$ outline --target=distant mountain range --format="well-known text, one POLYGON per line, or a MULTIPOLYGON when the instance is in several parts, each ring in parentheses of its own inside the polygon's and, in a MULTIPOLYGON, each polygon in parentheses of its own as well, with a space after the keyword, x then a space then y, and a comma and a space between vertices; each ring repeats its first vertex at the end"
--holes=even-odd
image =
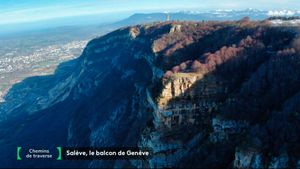
POLYGON ((0 35, 2 36, 13 33, 17 32, 32 31, 37 31, 43 29, 51 29, 59 27, 76 27, 76 30, 80 29, 84 27, 89 27, 89 28, 97 26, 99 30, 100 29, 106 30, 106 33, 116 29, 120 27, 140 24, 159 21, 166 21, 168 16, 169 20, 178 21, 203 21, 211 20, 215 21, 234 20, 238 20, 242 18, 247 16, 252 20, 262 20, 267 18, 271 16, 300 16, 300 10, 275 10, 271 11, 254 9, 249 8, 244 10, 223 9, 204 11, 190 11, 192 10, 184 11, 161 12, 151 13, 136 13, 132 15, 128 13, 121 13, 117 16, 91 15, 62 18, 56 18, 51 20, 47 20, 36 22, 30 23, 26 23, 10 25, 0 25, 0 35))
POLYGON ((156 13, 137 13, 125 19, 118 22, 114 23, 114 25, 119 26, 125 26, 146 23, 160 21, 172 20, 177 21, 200 21, 204 20, 205 21, 210 20, 215 21, 234 20, 238 20, 244 17, 248 17, 252 20, 262 20, 268 18, 272 16, 300 16, 300 11, 285 10, 275 11, 277 10, 271 11, 253 9, 239 10, 233 10, 229 9, 227 10, 223 10, 201 11, 187 11, 169 12, 171 13, 166 12, 156 13))

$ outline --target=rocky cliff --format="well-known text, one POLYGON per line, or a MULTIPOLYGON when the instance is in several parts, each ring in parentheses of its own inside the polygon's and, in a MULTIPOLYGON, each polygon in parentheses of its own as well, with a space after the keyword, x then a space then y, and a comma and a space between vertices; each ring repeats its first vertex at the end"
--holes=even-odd
POLYGON ((14 86, 6 97, 6 101, 0 105, 1 117, 0 132, 2 145, 0 150, 8 152, 0 157, 5 166, 28 167, 46 166, 57 167, 67 166, 72 167, 123 167, 152 168, 185 167, 212 168, 273 168, 300 167, 299 127, 300 51, 297 27, 275 27, 266 22, 253 22, 246 20, 232 22, 168 22, 134 26, 121 29, 89 42, 81 57, 73 61, 62 64, 52 76, 30 78, 14 86), (19 145, 33 145, 38 146, 54 146, 52 145, 83 147, 146 147, 152 150, 153 155, 150 159, 136 160, 57 162, 32 162, 16 163, 14 159, 15 147, 19 145))

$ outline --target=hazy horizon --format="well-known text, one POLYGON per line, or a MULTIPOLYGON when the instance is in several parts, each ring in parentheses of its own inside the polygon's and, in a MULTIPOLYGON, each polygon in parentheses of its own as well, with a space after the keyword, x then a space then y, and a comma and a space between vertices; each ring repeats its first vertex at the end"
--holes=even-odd
POLYGON ((182 2, 178 0, 166 0, 162 1, 158 0, 143 2, 136 0, 111 0, 107 1, 99 0, 45 0, 41 1, 35 0, 7 0, 5 1, 0 1, 0 34, 14 33, 20 31, 28 31, 40 29, 45 29, 66 26, 90 25, 92 24, 96 25, 116 22, 126 18, 136 13, 172 12, 185 11, 208 11, 220 9, 227 10, 225 9, 242 10, 249 9, 249 8, 261 10, 297 10, 296 6, 300 3, 293 0, 253 0, 251 2, 242 2, 235 0, 191 0, 182 2))
POLYGON ((127 16, 134 13, 138 12, 161 11, 188 10, 203 10, 226 9, 242 9, 251 8, 263 10, 280 10, 285 9, 292 10, 296 10, 300 3, 294 0, 253 0, 250 2, 243 2, 236 0, 194 0, 184 1, 184 2, 177 0, 166 0, 162 1, 158 0, 147 1, 131 0, 111 0, 107 1, 99 0, 48 0, 41 1, 35 0, 20 0, 16 1, 12 0, 0 1, 0 25, 6 25, 22 23, 27 23, 53 19, 70 17, 94 15, 104 15, 107 20, 111 18, 119 18, 114 15, 121 13, 127 13, 127 16))

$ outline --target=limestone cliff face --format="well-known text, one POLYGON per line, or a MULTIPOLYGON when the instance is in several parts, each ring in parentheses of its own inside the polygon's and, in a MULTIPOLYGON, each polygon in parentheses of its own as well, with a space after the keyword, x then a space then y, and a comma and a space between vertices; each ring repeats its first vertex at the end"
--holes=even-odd
MULTIPOLYGON (((235 157, 233 165, 236 168, 242 168, 240 169, 247 168, 264 168, 263 163, 263 156, 260 152, 255 150, 256 149, 249 149, 247 150, 237 150, 235 153, 235 157)), ((282 167, 284 168, 288 167, 286 166, 287 167, 282 167)))
POLYGON ((27 167, 62 167, 127 168, 131 167, 144 168, 190 167, 207 168, 278 168, 300 166, 299 130, 300 92, 299 49, 296 45, 297 32, 295 28, 283 27, 271 27, 263 22, 239 21, 235 22, 176 22, 156 23, 123 28, 91 41, 77 60, 61 65, 53 76, 31 78, 17 85, 10 91, 5 102, 0 105, 1 117, 0 136, 9 136, 1 140, 0 151, 10 152, 0 156, 6 168, 12 164, 16 167, 20 167, 21 163, 15 163, 15 159, 7 158, 15 155, 15 147, 21 145, 27 146, 34 145, 44 147, 56 145, 63 146, 88 147, 138 147, 151 149, 154 155, 150 158, 142 160, 80 161, 74 163, 46 161, 41 162, 27 161, 21 164, 27 167))
POLYGON ((213 78, 209 78, 209 80, 204 81, 200 84, 196 82, 203 78, 203 74, 192 73, 186 75, 184 74, 178 75, 168 79, 163 79, 163 88, 159 96, 156 101, 157 105, 157 108, 154 113, 154 124, 153 128, 146 129, 142 136, 142 138, 139 143, 141 147, 147 147, 152 149, 154 153, 153 158, 148 161, 148 164, 142 164, 153 168, 158 167, 175 167, 177 160, 187 156, 192 147, 207 136, 211 127, 211 118, 217 110, 220 103, 220 98, 217 96, 224 90, 216 88, 216 82, 213 78))

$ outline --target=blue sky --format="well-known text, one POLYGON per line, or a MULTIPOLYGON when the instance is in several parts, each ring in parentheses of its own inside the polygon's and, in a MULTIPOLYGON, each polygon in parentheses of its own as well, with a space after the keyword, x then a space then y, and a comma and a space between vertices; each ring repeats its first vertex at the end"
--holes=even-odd
POLYGON ((74 16, 98 14, 103 14, 107 17, 107 14, 116 14, 124 12, 130 13, 139 12, 164 11, 195 9, 201 10, 220 9, 243 9, 247 8, 266 9, 300 9, 300 0, 253 0, 249 1, 239 0, 0 0, 0 25, 27 22, 31 22, 50 19, 54 18, 74 16))

